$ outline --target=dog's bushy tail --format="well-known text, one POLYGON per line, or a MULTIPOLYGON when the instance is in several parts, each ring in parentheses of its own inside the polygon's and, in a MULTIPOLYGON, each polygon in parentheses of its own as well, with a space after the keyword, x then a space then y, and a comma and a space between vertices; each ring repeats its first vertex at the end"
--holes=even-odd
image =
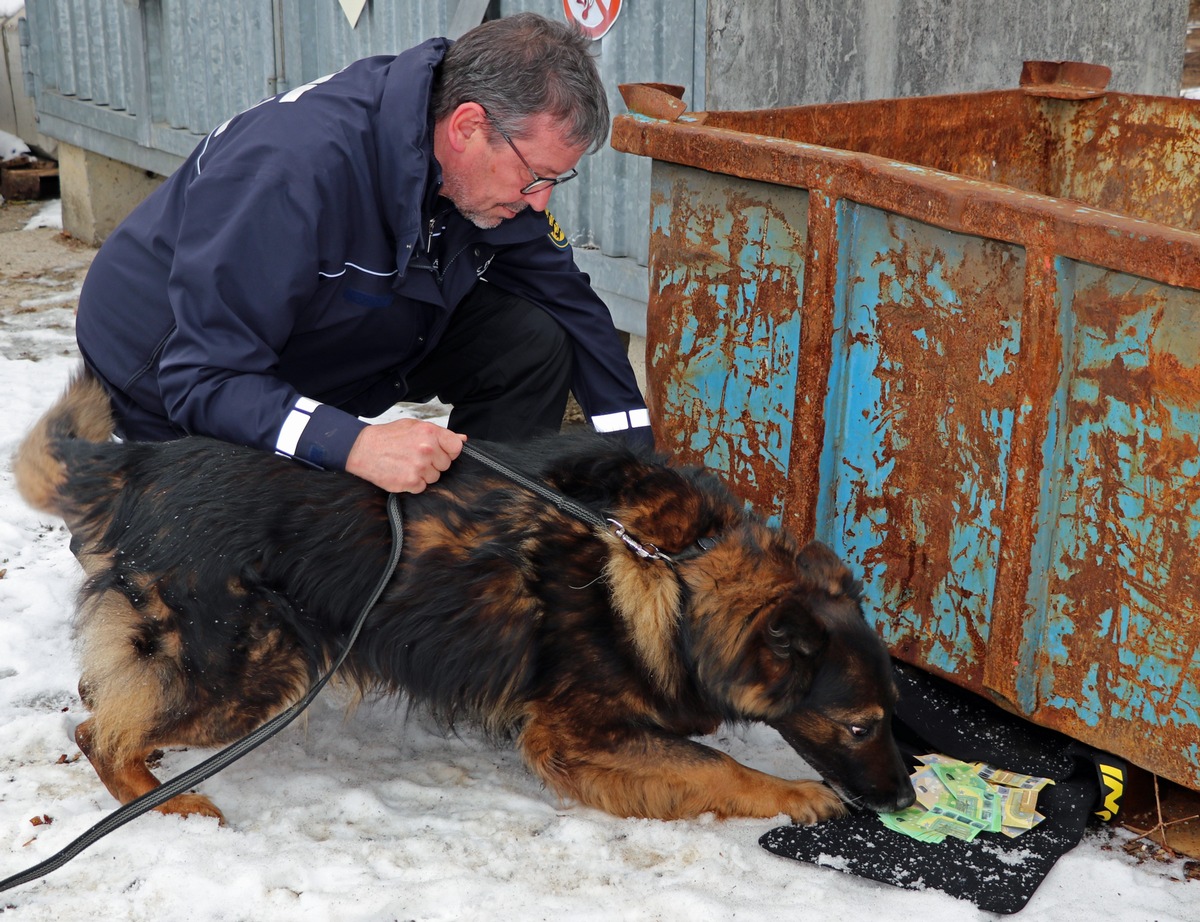
POLYGON ((65 511, 61 491, 66 474, 60 447, 67 441, 103 442, 110 438, 115 427, 111 403, 97 378, 82 364, 73 374, 70 382, 61 397, 35 424, 19 445, 13 457, 13 470, 17 488, 25 502, 37 510, 63 516, 65 511))

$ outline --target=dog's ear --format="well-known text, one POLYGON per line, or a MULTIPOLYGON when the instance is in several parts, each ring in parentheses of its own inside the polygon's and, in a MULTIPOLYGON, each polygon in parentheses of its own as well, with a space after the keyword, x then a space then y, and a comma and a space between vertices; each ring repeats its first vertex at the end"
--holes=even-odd
POLYGON ((832 596, 849 595, 856 599, 861 595, 861 585, 855 580, 843 561, 826 545, 818 541, 812 541, 801 550, 798 560, 806 576, 814 586, 832 596))
POLYGON ((781 659, 790 660, 796 658, 810 662, 826 648, 829 638, 827 629, 815 616, 803 599, 794 595, 785 598, 767 618, 765 630, 769 647, 781 659))
POLYGON ((793 596, 783 602, 766 618, 764 630, 766 645, 783 681, 787 700, 807 696, 817 673, 822 654, 829 642, 828 632, 801 599, 793 596))

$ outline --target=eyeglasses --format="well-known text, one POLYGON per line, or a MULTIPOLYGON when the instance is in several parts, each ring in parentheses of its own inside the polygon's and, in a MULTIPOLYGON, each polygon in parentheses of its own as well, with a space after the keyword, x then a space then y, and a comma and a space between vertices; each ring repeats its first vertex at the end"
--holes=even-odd
POLYGON ((576 169, 572 169, 556 178, 542 177, 529 165, 510 137, 488 112, 484 109, 484 114, 495 129, 507 143, 521 162, 534 178, 532 182, 523 187, 519 193, 523 195, 529 195, 566 182, 576 177, 578 173, 576 169))

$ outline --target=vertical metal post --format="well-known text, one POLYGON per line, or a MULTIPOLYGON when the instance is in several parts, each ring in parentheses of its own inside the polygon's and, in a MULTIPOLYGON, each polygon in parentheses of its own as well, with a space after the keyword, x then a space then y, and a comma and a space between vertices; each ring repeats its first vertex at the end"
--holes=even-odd
POLYGON ((268 96, 274 95, 285 91, 291 88, 291 82, 288 76, 285 48, 283 0, 272 0, 273 31, 274 43, 274 63, 273 76, 269 78, 266 92, 268 96))
MULTIPOLYGON (((151 102, 150 74, 148 69, 149 51, 145 19, 147 12, 141 0, 125 0, 126 14, 122 18, 128 31, 128 46, 130 58, 130 91, 136 122, 138 143, 148 148, 153 146, 153 114, 151 102)), ((160 5, 161 0, 146 0, 147 4, 160 5)))

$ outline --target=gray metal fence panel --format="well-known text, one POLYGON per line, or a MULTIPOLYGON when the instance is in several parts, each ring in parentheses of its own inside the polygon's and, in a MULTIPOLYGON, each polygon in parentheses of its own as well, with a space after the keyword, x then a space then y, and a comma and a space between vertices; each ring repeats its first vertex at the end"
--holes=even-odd
POLYGON ((145 4, 144 32, 147 49, 155 49, 155 67, 150 76, 151 120, 156 127, 176 130, 173 143, 170 132, 155 138, 157 144, 170 144, 168 149, 185 156, 204 133, 239 111, 274 92, 275 60, 275 36, 272 0, 246 0, 236 3, 214 3, 203 0, 155 0, 145 4))
POLYGON ((266 96, 337 70, 361 56, 396 52, 445 31, 448 16, 445 2, 380 2, 368 4, 354 28, 333 0, 26 0, 32 43, 37 47, 36 100, 55 136, 148 169, 169 173, 208 130, 266 96))
POLYGON ((445 34, 451 4, 443 2, 391 0, 380 0, 366 5, 353 27, 336 0, 283 0, 281 5, 284 28, 284 72, 290 85, 295 86, 340 69, 355 60, 377 54, 394 54, 429 38, 445 34))
MULTIPOLYGON (((648 253, 650 163, 645 159, 606 148, 584 160, 580 179, 556 190, 548 207, 573 243, 578 264, 588 272, 622 329, 644 335, 648 279, 645 267, 648 253)), ((630 82, 661 82, 683 85, 689 109, 703 109, 706 0, 654 0, 624 4, 613 28, 595 46, 600 71, 608 92, 610 109, 614 115, 626 110, 617 86, 630 82)), ((551 17, 562 16, 562 0, 512 0, 501 5, 504 14, 527 9, 551 17)))
MULTIPOLYGON (((140 27, 141 13, 133 3, 105 3, 98 0, 29 0, 26 10, 31 46, 35 48, 32 84, 42 133, 122 159, 122 154, 137 153, 148 131, 139 114, 143 107, 140 27), (99 145, 88 143, 97 138, 99 145)), ((152 151, 149 161, 137 164, 152 170, 169 161, 152 151)))
MULTIPOLYGON (((703 30, 704 3, 682 3, 677 1, 668 8, 666 2, 625 4, 613 29, 595 45, 598 63, 608 92, 610 109, 614 115, 626 109, 617 87, 620 83, 653 81, 685 85, 685 99, 691 109, 701 108, 696 95, 703 92, 702 81, 697 85, 694 61, 694 20, 698 15, 703 30)), ((645 160, 607 148, 584 160, 581 180, 556 190, 550 207, 575 244, 598 247, 608 255, 630 257, 645 261, 649 222, 648 199, 638 197, 649 189, 649 166, 645 160)), ((529 0, 505 5, 553 15, 562 8, 559 0, 529 0)))

